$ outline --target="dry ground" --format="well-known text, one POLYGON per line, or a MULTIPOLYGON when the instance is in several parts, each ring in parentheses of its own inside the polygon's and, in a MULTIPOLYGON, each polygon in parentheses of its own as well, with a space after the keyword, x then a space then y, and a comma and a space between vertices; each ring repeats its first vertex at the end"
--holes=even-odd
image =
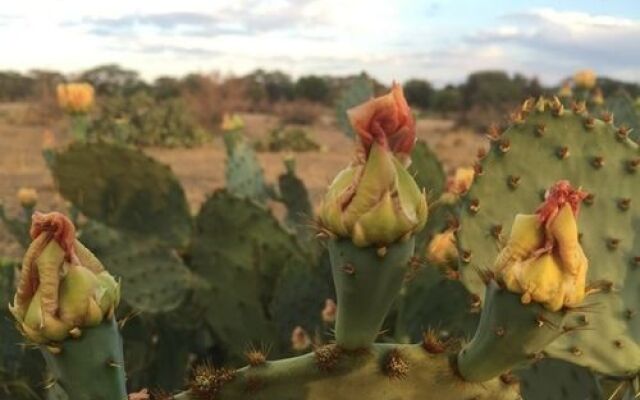
MULTIPOLYGON (((19 107, 15 105, 0 104, 0 201, 4 201, 8 214, 15 215, 19 210, 15 194, 20 187, 35 187, 40 195, 39 208, 47 211, 62 208, 65 202, 56 192, 50 175, 41 156, 43 126, 17 124, 9 118, 19 107)), ((225 151, 221 141, 216 139, 213 143, 195 149, 173 149, 151 148, 145 151, 163 163, 169 164, 184 186, 191 208, 196 211, 209 192, 224 186, 225 151)), ((305 182, 313 199, 317 203, 327 185, 336 173, 348 163, 352 155, 353 147, 350 140, 337 129, 331 117, 327 116, 319 121, 310 129, 316 140, 324 146, 321 152, 297 153, 297 173, 305 182)), ((459 166, 470 165, 479 147, 487 145, 483 137, 467 130, 455 130, 452 122, 445 120, 423 119, 417 122, 418 137, 427 141, 443 162, 449 172, 459 166)), ((245 121, 248 134, 255 139, 262 137, 279 123, 275 117, 264 115, 245 115, 245 121)), ((282 153, 260 153, 259 158, 268 181, 273 182, 283 170, 282 153)), ((5 229, 0 225, 0 256, 20 256, 21 250, 5 229)), ((63 128, 53 128, 55 136, 62 136, 63 128)))

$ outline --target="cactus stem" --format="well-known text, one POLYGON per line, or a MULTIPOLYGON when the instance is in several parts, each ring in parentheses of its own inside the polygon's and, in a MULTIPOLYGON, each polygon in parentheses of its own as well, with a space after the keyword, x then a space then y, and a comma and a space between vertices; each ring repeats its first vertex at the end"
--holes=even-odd
POLYGON ((530 354, 542 351, 547 345, 560 336, 564 332, 559 328, 567 315, 564 311, 553 312, 546 309, 541 305, 534 303, 523 305, 520 300, 520 296, 507 290, 502 290, 493 280, 487 287, 482 315, 474 337, 458 354, 457 361, 457 367, 460 374, 466 381, 475 382, 481 382, 509 371, 514 367, 530 359, 530 354))

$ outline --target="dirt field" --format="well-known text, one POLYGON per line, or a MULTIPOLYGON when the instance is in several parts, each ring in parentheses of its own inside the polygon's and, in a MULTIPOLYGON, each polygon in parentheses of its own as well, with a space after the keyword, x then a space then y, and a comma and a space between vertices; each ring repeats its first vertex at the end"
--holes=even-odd
MULTIPOLYGON (((15 195, 19 187, 34 187, 39 193, 39 208, 46 211, 62 208, 65 202, 56 192, 50 175, 41 156, 42 136, 45 126, 19 125, 2 117, 13 113, 17 106, 0 104, 0 200, 4 203, 8 214, 14 215, 20 211, 15 195)), ((155 148, 147 149, 148 154, 169 165, 183 184, 191 207, 195 211, 209 192, 224 186, 225 150, 220 139, 196 149, 165 149, 155 148)), ((324 146, 321 152, 297 153, 297 173, 305 182, 315 203, 319 201, 326 186, 337 172, 349 162, 353 149, 351 142, 335 126, 331 117, 327 116, 310 128, 317 142, 324 146)), ((453 130, 453 122, 445 120, 422 119, 417 122, 418 137, 427 141, 436 152, 449 172, 459 166, 470 165, 479 147, 486 146, 485 138, 467 130, 453 130)), ((262 137, 279 123, 275 117, 264 115, 245 115, 246 130, 253 140, 262 137)), ((260 153, 259 158, 268 181, 274 181, 283 170, 282 153, 260 153)), ((5 229, 0 225, 0 256, 19 256, 22 251, 5 229)), ((63 135, 63 129, 53 127, 53 133, 60 139, 63 135)))

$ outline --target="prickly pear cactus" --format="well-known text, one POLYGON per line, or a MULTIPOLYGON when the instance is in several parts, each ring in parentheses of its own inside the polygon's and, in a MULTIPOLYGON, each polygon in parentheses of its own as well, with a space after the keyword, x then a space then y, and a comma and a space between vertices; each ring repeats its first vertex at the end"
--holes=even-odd
POLYGON ((607 97, 605 105, 607 111, 612 113, 616 124, 621 127, 625 127, 629 129, 629 135, 636 143, 640 137, 640 113, 636 107, 634 100, 624 91, 620 91, 608 97, 607 97))
POLYGON ((287 264, 278 281, 275 291, 273 300, 270 305, 270 312, 277 327, 278 338, 283 348, 287 349, 290 345, 291 334, 296 327, 300 326, 314 338, 325 339, 332 339, 331 327, 326 325, 322 318, 322 311, 328 299, 335 299, 335 293, 331 280, 331 271, 328 254, 324 252, 315 263, 311 258, 302 264, 287 264))
POLYGON ((245 346, 262 341, 272 342, 275 330, 265 311, 273 296, 273 290, 283 269, 290 263, 298 265, 305 257, 294 236, 282 227, 269 211, 246 198, 239 198, 225 191, 217 191, 203 204, 196 222, 196 234, 192 244, 191 268, 208 282, 209 289, 202 292, 203 300, 215 306, 209 308, 205 317, 219 339, 230 345, 232 354, 238 356, 246 350, 245 346))
POLYGON ((347 114, 347 110, 372 98, 374 93, 371 81, 365 77, 359 77, 352 82, 340 96, 336 102, 336 119, 343 133, 350 138, 355 138, 356 135, 349 121, 347 114))
POLYGON ((113 274, 122 279, 122 297, 133 309, 149 313, 167 312, 177 308, 188 294, 191 288, 192 275, 173 248, 162 241, 152 237, 130 234, 112 229, 94 221, 89 221, 82 227, 80 240, 88 246, 113 274))
POLYGON ((469 293, 459 280, 454 277, 448 277, 434 266, 426 265, 421 270, 417 271, 415 277, 407 282, 401 294, 401 302, 396 330, 407 336, 399 339, 403 341, 408 340, 414 342, 421 339, 424 332, 428 330, 434 330, 446 337, 468 337, 472 335, 478 322, 480 311, 478 299, 469 293))
POLYGON ((191 218, 187 202, 182 188, 168 167, 153 160, 139 151, 118 145, 103 143, 76 143, 56 155, 52 167, 52 171, 56 184, 62 195, 87 216, 114 228, 136 234, 154 236, 172 243, 177 248, 186 243, 191 233, 191 218))
POLYGON ((258 160, 254 151, 239 131, 225 133, 224 138, 227 154, 226 170, 225 173, 227 190, 237 196, 251 199, 262 204, 266 203, 269 197, 270 191, 265 182, 263 172, 258 160))
POLYGON ((291 157, 284 160, 286 171, 278 177, 278 186, 280 195, 280 199, 285 205, 287 209, 285 220, 288 226, 304 236, 310 237, 310 226, 313 219, 313 212, 307 189, 301 179, 296 176, 295 171, 295 159, 291 157))
POLYGON ((100 398, 126 398, 124 363, 121 338, 114 317, 116 308, 120 300, 120 289, 119 284, 96 257, 76 238, 75 228, 69 219, 59 213, 47 214, 35 213, 30 231, 33 241, 25 253, 13 303, 8 307, 26 341, 39 346, 52 378, 50 385, 59 385, 70 398, 81 400, 100 398))
POLYGON ((600 292, 588 296, 583 305, 574 309, 567 318, 567 331, 544 350, 547 355, 591 368, 602 373, 621 376, 634 373, 640 369, 640 319, 636 317, 640 294, 637 289, 640 248, 638 234, 640 187, 639 182, 640 154, 636 145, 629 140, 627 130, 617 128, 607 115, 604 120, 594 118, 581 103, 572 110, 564 109, 558 99, 533 101, 529 99, 514 116, 512 125, 501 135, 495 135, 490 153, 476 166, 476 181, 461 205, 458 238, 462 279, 471 292, 482 298, 486 288, 476 270, 491 268, 509 233, 514 216, 523 210, 535 210, 545 191, 554 181, 565 179, 588 193, 578 217, 581 243, 589 262, 588 279, 600 292))
POLYGON ((29 400, 38 400, 41 394, 41 383, 44 379, 43 372, 44 368, 41 358, 23 345, 24 341, 19 332, 6 306, 13 300, 11 295, 14 291, 14 273, 20 262, 0 258, 0 339, 0 388, 0 398, 4 399, 29 400))
POLYGON ((581 367, 559 360, 548 359, 538 361, 529 368, 518 372, 517 374, 520 380, 520 386, 522 394, 524 400, 600 400, 604 398, 597 377, 586 368, 581 367))
POLYGON ((419 188, 426 190, 429 202, 435 201, 442 195, 445 189, 446 177, 443 167, 433 151, 429 147, 427 143, 418 139, 411 154, 411 163, 409 167, 409 171, 414 177, 419 188))

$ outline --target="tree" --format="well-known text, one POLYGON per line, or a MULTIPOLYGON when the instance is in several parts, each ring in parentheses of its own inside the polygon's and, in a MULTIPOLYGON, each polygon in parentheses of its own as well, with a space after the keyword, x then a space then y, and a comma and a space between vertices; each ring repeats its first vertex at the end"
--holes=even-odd
POLYGON ((132 93, 146 86, 136 71, 125 69, 116 64, 108 64, 95 67, 82 73, 79 79, 91 83, 94 87, 97 94, 106 95, 111 95, 119 93, 132 93))
POLYGON ((329 84, 325 78, 313 75, 305 76, 299 78, 295 85, 295 97, 309 100, 314 102, 327 103, 330 101, 330 94, 331 92, 329 84))
POLYGON ((452 85, 448 85, 442 89, 435 92, 433 96, 432 107, 439 112, 446 116, 451 113, 461 111, 462 105, 462 97, 460 89, 452 85))
POLYGON ((411 106, 417 107, 422 109, 426 109, 430 108, 433 102, 434 90, 431 84, 425 80, 415 79, 409 79, 404 85, 404 91, 406 99, 411 106))

